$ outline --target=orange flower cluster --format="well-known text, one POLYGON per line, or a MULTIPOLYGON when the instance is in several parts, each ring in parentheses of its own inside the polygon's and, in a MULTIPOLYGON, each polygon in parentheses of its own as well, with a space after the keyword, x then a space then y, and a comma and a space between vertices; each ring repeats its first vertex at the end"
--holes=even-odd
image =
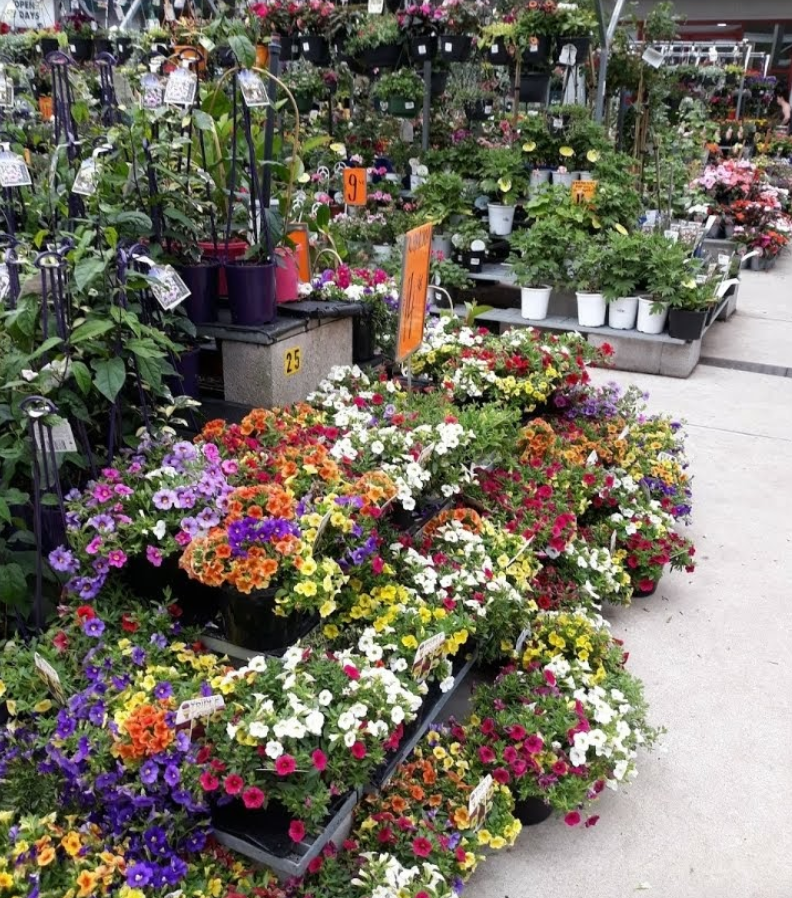
POLYGON ((374 470, 364 474, 354 483, 347 486, 343 492, 347 495, 353 495, 360 496, 364 502, 360 512, 364 515, 378 517, 381 506, 395 497, 398 491, 392 480, 388 475, 381 471, 374 470))
POLYGON ((166 749, 175 740, 174 731, 166 724, 166 711, 151 705, 142 705, 133 711, 119 729, 121 733, 125 733, 131 741, 119 743, 117 749, 119 755, 123 760, 134 759, 139 759, 156 754, 166 749))
POLYGON ((267 484, 257 486, 243 487, 233 491, 229 496, 229 501, 225 525, 249 517, 261 519, 266 516, 277 517, 292 520, 295 516, 295 506, 294 495, 288 490, 277 484, 267 484))
POLYGON ((481 533, 483 528, 483 521, 478 512, 471 508, 466 507, 446 510, 441 512, 426 525, 423 532, 426 537, 431 537, 439 529, 450 521, 456 521, 462 524, 463 528, 473 533, 481 533))

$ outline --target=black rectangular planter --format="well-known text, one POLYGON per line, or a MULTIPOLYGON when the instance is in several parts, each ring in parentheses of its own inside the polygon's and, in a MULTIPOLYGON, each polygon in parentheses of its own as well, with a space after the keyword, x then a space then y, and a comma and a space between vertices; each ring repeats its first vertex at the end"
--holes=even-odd
POLYGON ((677 309, 671 308, 668 314, 668 334, 673 338, 688 341, 700 340, 705 330, 707 319, 707 311, 694 311, 683 309, 677 309))

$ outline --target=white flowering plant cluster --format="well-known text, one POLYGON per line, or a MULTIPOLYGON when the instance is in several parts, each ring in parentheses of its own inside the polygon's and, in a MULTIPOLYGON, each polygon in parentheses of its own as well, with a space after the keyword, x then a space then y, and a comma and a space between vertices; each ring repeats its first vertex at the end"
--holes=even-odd
POLYGON ((300 647, 289 649, 282 660, 254 657, 243 667, 215 677, 210 685, 224 700, 226 706, 205 724, 203 763, 192 772, 206 792, 217 792, 221 801, 260 790, 266 796, 265 803, 276 800, 307 826, 318 827, 324 820, 333 799, 367 783, 376 767, 384 760, 389 740, 402 723, 413 721, 422 702, 422 687, 379 663, 382 651, 372 643, 367 656, 347 651, 328 656, 300 647), (212 772, 223 770, 222 784, 212 772))
POLYGON ((406 867, 392 854, 367 852, 360 856, 365 861, 359 872, 350 882, 355 889, 353 894, 371 898, 404 898, 409 895, 425 895, 429 898, 452 898, 455 894, 443 875, 436 865, 426 862, 406 867))
POLYGON ((632 599, 633 591, 630 578, 623 566, 607 545, 599 545, 576 536, 568 543, 563 552, 554 558, 554 564, 557 570, 570 581, 578 584, 580 601, 581 606, 593 608, 598 607, 605 601, 615 604, 629 605, 632 599))

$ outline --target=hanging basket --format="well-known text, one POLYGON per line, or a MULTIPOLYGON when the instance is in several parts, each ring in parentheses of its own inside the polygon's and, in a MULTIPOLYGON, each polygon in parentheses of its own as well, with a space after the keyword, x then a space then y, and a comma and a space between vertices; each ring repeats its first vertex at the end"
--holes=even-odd
POLYGON ((455 62, 465 62, 470 56, 472 51, 473 41, 472 37, 468 35, 441 35, 439 41, 439 54, 444 60, 455 62))
POLYGON ((294 93, 294 98, 296 106, 300 114, 305 115, 311 112, 314 105, 314 96, 310 93, 294 93))
POLYGON ((324 66, 330 63, 330 48, 328 40, 324 37, 320 35, 308 35, 299 36, 299 41, 300 53, 304 59, 318 66, 324 66))
POLYGON ((566 37, 558 36, 556 46, 559 58, 565 45, 571 45, 575 47, 576 53, 575 65, 581 65, 587 61, 592 41, 591 36, 566 37))
POLYGON ((496 39, 494 43, 491 45, 487 54, 487 60, 491 65, 498 66, 504 66, 509 65, 514 61, 514 57, 510 54, 504 41, 500 39, 496 39))
POLYGON ((93 54, 94 44, 93 39, 87 38, 73 38, 70 42, 69 49, 73 58, 78 62, 87 62, 92 58, 93 54))
POLYGON ((393 96, 383 100, 376 98, 376 104, 377 108, 381 113, 402 118, 413 118, 417 116, 420 111, 420 103, 417 101, 398 96, 393 96))
POLYGON ((530 68, 542 66, 547 63, 550 56, 552 44, 551 39, 546 36, 534 36, 529 39, 529 43, 522 53, 522 61, 523 65, 530 68))
POLYGON ((414 63, 419 64, 434 59, 437 52, 438 40, 436 35, 428 35, 414 38, 412 38, 409 43, 410 55, 414 63))
POLYGON ((356 60, 360 68, 365 71, 369 71, 380 68, 394 68, 398 64, 403 47, 399 44, 385 44, 362 52, 356 60))
POLYGON ((528 73, 521 75, 519 89, 519 97, 521 102, 530 103, 537 103, 546 105, 548 101, 550 82, 550 75, 542 73, 528 73))
POLYGON ((246 649, 258 652, 275 653, 284 651, 300 638, 305 616, 298 613, 282 616, 275 614, 277 606, 275 599, 277 586, 244 594, 229 586, 224 586, 220 588, 221 598, 220 605, 225 637, 228 642, 246 649))
POLYGON ((478 100, 472 103, 465 103, 464 108, 466 116, 469 121, 485 121, 492 115, 494 106, 490 98, 485 100, 478 100))

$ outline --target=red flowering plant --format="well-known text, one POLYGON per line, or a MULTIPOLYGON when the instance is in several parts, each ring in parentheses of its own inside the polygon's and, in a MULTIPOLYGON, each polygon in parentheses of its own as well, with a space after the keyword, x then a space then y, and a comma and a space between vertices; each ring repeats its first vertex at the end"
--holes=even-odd
POLYGON ((293 36, 299 33, 299 21, 298 17, 302 10, 304 4, 295 0, 274 0, 274 2, 256 3, 248 7, 259 23, 259 29, 262 36, 274 34, 282 36, 293 36))
POLYGON ((222 806, 236 799, 250 810, 268 806, 272 802, 286 808, 293 819, 288 833, 296 843, 322 825, 334 800, 365 784, 385 757, 384 744, 399 724, 413 720, 422 700, 416 689, 409 689, 391 670, 352 652, 323 655, 295 646, 279 661, 256 656, 246 666, 211 679, 211 688, 225 698, 225 709, 207 722, 198 766, 190 773, 212 801, 222 806))
POLYGON ((356 833, 362 847, 374 851, 389 851, 406 865, 426 860, 436 865, 448 880, 465 881, 471 876, 479 860, 478 849, 483 846, 497 850, 513 845, 522 825, 512 815, 513 799, 506 786, 496 784, 484 805, 482 815, 470 815, 470 799, 478 783, 465 756, 466 733, 463 727, 456 724, 449 727, 433 727, 409 759, 399 766, 380 794, 369 796, 358 809, 356 833))
POLYGON ((315 35, 330 36, 336 29, 336 5, 328 0, 305 0, 300 6, 297 16, 300 33, 315 35))
POLYGON ((438 8, 429 3, 409 3, 397 13, 399 28, 411 37, 429 36, 437 33, 439 25, 444 21, 444 12, 442 7, 438 8))
POLYGON ((491 16, 491 7, 482 0, 443 0, 438 10, 441 15, 441 31, 448 34, 461 35, 472 35, 477 34, 481 26, 487 22, 491 16))
MULTIPOLYGON (((657 734, 647 723, 641 683, 622 668, 607 672, 596 684, 587 664, 569 662, 560 655, 544 666, 534 663, 526 670, 506 669, 492 685, 480 686, 474 694, 474 711, 468 730, 468 758, 473 772, 492 775, 495 780, 509 786, 518 801, 536 797, 562 813, 567 824, 574 827, 584 819, 581 810, 607 786, 614 788, 633 777, 638 746, 650 746, 657 734)), ((592 826, 599 818, 589 815, 585 825, 592 826)))

